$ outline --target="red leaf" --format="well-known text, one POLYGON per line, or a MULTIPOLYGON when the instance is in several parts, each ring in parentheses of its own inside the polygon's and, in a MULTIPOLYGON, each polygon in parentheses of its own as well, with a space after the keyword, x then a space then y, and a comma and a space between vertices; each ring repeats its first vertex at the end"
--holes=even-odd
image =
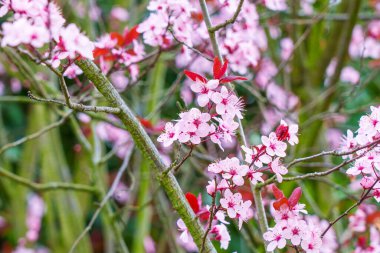
POLYGON ((214 79, 219 79, 221 77, 220 74, 221 67, 222 67, 220 59, 217 57, 215 57, 214 60, 213 69, 213 73, 214 79))
POLYGON ((116 39, 117 40, 117 44, 118 46, 122 46, 124 42, 124 39, 122 35, 116 32, 112 32, 111 31, 110 36, 112 40, 116 39))
POLYGON ((140 122, 144 127, 149 129, 153 129, 153 125, 149 120, 139 117, 137 117, 140 122))
POLYGON ((209 211, 205 211, 203 212, 199 215, 199 218, 204 221, 208 221, 210 216, 210 212, 209 211))
POLYGON ((285 197, 281 198, 281 199, 274 202, 273 205, 274 209, 279 210, 280 210, 281 206, 285 205, 289 206, 288 199, 287 199, 285 197))
POLYGON ((225 58, 224 63, 221 69, 219 75, 220 73, 220 77, 218 79, 222 77, 223 77, 226 72, 228 64, 228 59, 227 61, 225 58))
POLYGON ((207 83, 207 79, 204 77, 196 73, 186 70, 184 72, 186 76, 190 78, 191 80, 196 81, 197 79, 204 83, 207 83))
POLYGON ((302 190, 301 187, 297 187, 292 193, 288 200, 289 204, 289 207, 292 208, 297 205, 300 198, 302 194, 302 190))
POLYGON ((192 209, 195 212, 193 213, 198 213, 200 209, 197 198, 195 195, 189 192, 185 194, 185 196, 192 209))
POLYGON ((129 45, 132 41, 138 38, 139 34, 137 31, 138 26, 136 25, 127 32, 124 37, 124 43, 125 45, 129 45))
POLYGON ((278 200, 285 197, 283 193, 280 189, 275 186, 277 185, 273 185, 272 188, 273 193, 276 199, 278 200))
POLYGON ((213 71, 214 79, 219 79, 223 77, 226 72, 228 64, 228 62, 226 59, 224 62, 222 67, 222 65, 220 59, 217 57, 215 57, 214 60, 213 71))
POLYGON ((105 55, 109 52, 109 50, 104 48, 95 48, 93 51, 93 57, 96 58, 100 56, 105 55))
POLYGON ((221 79, 220 80, 220 84, 231 82, 237 80, 247 80, 247 78, 240 76, 229 76, 225 77, 221 79))

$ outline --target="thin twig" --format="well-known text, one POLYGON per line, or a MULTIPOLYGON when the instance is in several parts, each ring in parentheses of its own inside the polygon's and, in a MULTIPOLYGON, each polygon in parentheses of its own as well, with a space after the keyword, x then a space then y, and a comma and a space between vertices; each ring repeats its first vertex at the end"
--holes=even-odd
POLYGON ((75 251, 74 250, 81 240, 91 229, 101 211, 108 201, 113 195, 120 181, 125 170, 127 169, 132 152, 132 148, 126 155, 122 164, 118 171, 118 172, 108 192, 103 199, 93 215, 89 223, 82 233, 80 234, 73 244, 69 252, 69 253, 73 253, 75 251))
POLYGON ((0 167, 0 174, 3 178, 7 178, 19 184, 38 192, 43 192, 59 190, 69 190, 81 192, 86 192, 96 194, 98 194, 98 190, 94 187, 85 185, 68 183, 64 182, 51 182, 42 184, 40 183, 36 183, 25 178, 19 176, 0 167))
POLYGON ((40 102, 55 104, 66 106, 71 109, 82 112, 90 111, 95 112, 101 112, 113 114, 119 114, 121 109, 117 108, 102 106, 90 106, 77 103, 71 101, 67 102, 62 101, 54 99, 49 99, 41 98, 37 97, 30 92, 32 91, 28 91, 28 95, 30 99, 40 102))
POLYGON ((64 115, 61 119, 45 127, 34 133, 24 137, 14 142, 6 144, 2 147, 0 149, 0 154, 9 149, 17 146, 22 144, 26 142, 37 138, 51 130, 63 124, 72 113, 74 111, 70 111, 64 115))
POLYGON ((241 11, 244 1, 245 0, 240 0, 239 4, 238 5, 236 10, 231 18, 222 23, 209 28, 208 29, 209 32, 213 33, 223 28, 225 28, 229 25, 234 23, 236 20, 241 11))
POLYGON ((289 163, 286 167, 288 169, 294 165, 298 163, 313 159, 320 157, 329 155, 334 156, 343 156, 352 154, 360 150, 367 148, 372 148, 378 144, 380 143, 380 139, 365 145, 363 145, 349 151, 341 152, 340 152, 336 150, 327 151, 323 151, 320 153, 305 157, 301 158, 298 158, 289 163))
POLYGON ((378 178, 375 182, 366 192, 360 199, 359 201, 358 201, 353 205, 349 208, 342 214, 333 221, 331 222, 329 222, 329 226, 325 229, 321 235, 321 238, 323 238, 330 228, 337 222, 345 216, 347 216, 350 211, 360 205, 367 197, 377 183, 378 183, 379 179, 378 178))
POLYGON ((180 44, 183 45, 192 51, 201 56, 207 60, 209 61, 213 61, 213 59, 200 51, 197 49, 189 45, 185 42, 179 40, 175 35, 171 27, 169 27, 168 31, 170 32, 175 41, 176 41, 180 44))

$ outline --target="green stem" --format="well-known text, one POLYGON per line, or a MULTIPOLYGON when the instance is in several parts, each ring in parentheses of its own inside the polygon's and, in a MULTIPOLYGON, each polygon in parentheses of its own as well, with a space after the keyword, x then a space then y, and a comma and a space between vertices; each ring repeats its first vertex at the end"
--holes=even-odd
MULTIPOLYGON (((258 219, 259 224, 262 235, 268 230, 268 225, 265 211, 264 206, 262 201, 261 190, 257 189, 253 189, 254 197, 255 204, 257 213, 258 219)), ((266 252, 270 252, 268 251, 266 250, 266 252)), ((267 245, 266 241, 265 244, 267 245)))

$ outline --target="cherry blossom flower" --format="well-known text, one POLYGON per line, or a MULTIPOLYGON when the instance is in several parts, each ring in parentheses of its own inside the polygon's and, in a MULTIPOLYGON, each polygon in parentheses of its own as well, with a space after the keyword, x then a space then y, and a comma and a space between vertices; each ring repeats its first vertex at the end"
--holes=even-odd
POLYGON ((180 239, 185 243, 189 242, 189 238, 191 238, 191 236, 183 220, 181 219, 180 218, 177 222, 178 230, 181 232, 180 239))
POLYGON ((226 115, 231 118, 232 118, 236 115, 237 117, 241 119, 243 118, 241 112, 243 104, 241 100, 235 95, 227 90, 227 88, 223 86, 220 92, 214 92, 211 97, 211 99, 216 105, 216 112, 220 115, 226 115))
POLYGON ((264 179, 262 177, 263 173, 259 172, 254 170, 254 168, 250 167, 248 171, 246 177, 247 175, 247 177, 250 181, 253 184, 251 185, 255 185, 259 182, 264 182, 264 179))
POLYGON ((235 218, 237 215, 237 209, 240 205, 242 201, 242 197, 240 193, 232 193, 228 188, 224 193, 223 197, 220 201, 221 206, 227 210, 227 213, 230 218, 235 218))
POLYGON ((244 183, 244 178, 243 178, 247 173, 248 169, 248 165, 240 165, 240 162, 238 158, 234 157, 230 159, 228 158, 224 159, 226 160, 221 161, 223 168, 223 172, 222 174, 223 178, 227 179, 231 179, 234 184, 238 186, 242 186, 244 183))
POLYGON ((226 226, 223 224, 218 224, 220 225, 215 225, 210 231, 211 234, 215 234, 215 238, 216 240, 221 242, 221 248, 223 249, 227 249, 230 241, 231 241, 231 238, 226 226))
POLYGON ((65 52, 70 59, 74 59, 79 53, 79 55, 89 59, 93 59, 93 51, 95 47, 93 43, 84 35, 80 31, 78 27, 74 24, 69 24, 66 28, 62 28, 59 34, 59 40, 57 48, 60 52, 65 52))
POLYGON ((284 248, 286 245, 286 239, 281 228, 277 226, 273 227, 275 228, 271 228, 266 232, 265 232, 263 236, 265 240, 269 242, 269 243, 267 246, 267 251, 272 251, 277 248, 280 249, 284 248))
POLYGON ((180 119, 177 125, 178 125, 179 133, 178 140, 182 143, 190 142, 194 144, 198 144, 201 142, 201 138, 206 137, 210 132, 211 128, 208 122, 211 118, 210 114, 206 113, 202 113, 199 109, 195 108, 191 108, 188 112, 184 112, 180 114, 180 119))
POLYGON ((305 221, 303 220, 299 220, 295 219, 288 222, 288 227, 284 230, 284 234, 285 238, 291 240, 291 243, 296 246, 300 245, 302 239, 307 235, 306 230, 307 232, 307 225, 305 221))
POLYGON ((272 133, 269 134, 269 137, 265 136, 262 136, 261 139, 264 146, 265 144, 267 154, 271 156, 275 156, 276 155, 280 157, 285 157, 286 155, 285 151, 287 147, 286 143, 283 142, 278 140, 276 134, 272 132, 272 133))
POLYGON ((157 140, 158 142, 162 142, 165 147, 167 147, 171 145, 175 140, 177 140, 179 133, 178 127, 177 127, 170 122, 167 122, 165 125, 165 132, 160 135, 157 140))
POLYGON ((298 135, 298 125, 296 124, 291 124, 289 127, 288 124, 283 120, 281 120, 280 124, 277 128, 275 132, 278 139, 278 140, 282 141, 284 140, 288 141, 290 145, 293 145, 298 144, 299 140, 298 139, 297 133, 298 135))
POLYGON ((249 199, 248 201, 242 202, 242 204, 238 206, 237 206, 236 210, 238 221, 239 219, 239 230, 241 229, 243 222, 245 222, 250 218, 252 217, 252 214, 250 214, 250 207, 252 204, 252 203, 249 199))
POLYGON ((202 107, 206 106, 209 102, 214 90, 219 86, 219 80, 215 80, 215 79, 210 80, 205 83, 197 79, 196 80, 196 81, 191 84, 191 90, 196 93, 200 93, 199 94, 197 98, 198 105, 202 107))
POLYGON ((283 177, 282 176, 288 173, 288 171, 286 167, 281 164, 280 159, 279 157, 278 157, 274 159, 269 165, 270 168, 276 176, 278 182, 281 183, 283 179, 283 177))
POLYGON ((356 176, 362 173, 363 173, 367 174, 372 172, 372 167, 371 163, 367 160, 356 160, 353 167, 350 168, 345 172, 350 175, 356 176))
POLYGON ((320 232, 317 230, 308 230, 308 232, 301 242, 301 247, 308 253, 319 253, 322 246, 322 241, 320 237, 320 232))
POLYGON ((243 145, 241 147, 245 153, 245 161, 250 164, 253 163, 254 163, 254 165, 260 168, 264 165, 262 164, 269 164, 272 160, 271 156, 262 151, 266 149, 265 148, 263 145, 254 146, 253 148, 249 148, 243 145))

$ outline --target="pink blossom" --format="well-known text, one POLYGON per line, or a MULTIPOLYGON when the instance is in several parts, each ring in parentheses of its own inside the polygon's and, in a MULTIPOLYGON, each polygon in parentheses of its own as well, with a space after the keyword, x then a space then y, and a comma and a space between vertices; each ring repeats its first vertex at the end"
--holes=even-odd
POLYGON ((226 226, 223 224, 218 224, 220 225, 216 225, 211 229, 210 233, 213 234, 215 234, 215 239, 221 242, 221 248, 223 249, 227 249, 230 241, 231 241, 231 238, 226 226))
POLYGON ((275 174, 278 182, 281 183, 283 179, 282 175, 284 175, 288 173, 288 171, 286 167, 281 164, 280 159, 278 156, 277 158, 272 161, 269 165, 269 166, 271 169, 275 174))
POLYGON ((241 100, 235 95, 227 90, 227 88, 223 86, 220 92, 214 92, 211 97, 211 99, 216 105, 216 112, 220 115, 226 115, 232 118, 236 115, 241 120, 242 116, 241 112, 243 104, 241 100))
POLYGON ((368 160, 364 159, 358 159, 360 160, 356 160, 353 167, 349 168, 346 172, 347 174, 356 176, 362 173, 363 173, 367 174, 372 172, 372 166, 370 162, 368 160))
POLYGON ((180 119, 177 124, 179 132, 178 140, 182 143, 190 142, 194 144, 199 144, 202 138, 206 137, 210 132, 211 128, 208 123, 211 118, 210 114, 206 113, 202 113, 199 109, 195 108, 191 108, 188 112, 184 112, 180 114, 180 119))
POLYGON ((259 172, 254 170, 253 167, 250 167, 247 173, 247 177, 250 181, 253 184, 251 185, 255 185, 259 182, 264 182, 264 179, 262 177, 263 173, 259 172))
POLYGON ((276 134, 273 132, 269 134, 269 137, 266 136, 262 136, 261 139, 264 146, 265 144, 267 154, 271 156, 275 156, 276 155, 280 157, 285 157, 286 155, 285 151, 287 147, 287 145, 283 142, 278 140, 276 134))
POLYGON ((178 219, 177 222, 178 229, 181 233, 180 238, 183 242, 187 243, 191 237, 191 236, 185 224, 182 219, 178 219))
POLYGON ((179 133, 178 127, 177 127, 170 122, 167 122, 165 126, 165 132, 160 135, 157 140, 158 142, 162 142, 165 148, 173 144, 172 143, 176 140, 177 140, 179 133))
POLYGON ((66 70, 63 75, 66 77, 70 78, 68 79, 73 79, 77 77, 77 76, 82 74, 83 72, 77 65, 73 64, 71 64, 66 70))
POLYGON ((271 156, 270 156, 264 152, 262 152, 262 150, 263 146, 261 145, 255 146, 251 148, 249 148, 243 145, 241 147, 245 153, 245 161, 249 164, 254 163, 254 165, 260 168, 264 165, 262 164, 269 164, 272 160, 271 156))
POLYGON ((263 0, 264 3, 266 7, 274 11, 282 11, 287 10, 288 6, 287 8, 286 0, 263 0))
POLYGON ((304 237, 301 243, 302 250, 303 249, 304 249, 306 253, 319 253, 322 246, 322 241, 320 237, 320 232, 317 230, 313 230, 309 228, 307 235, 304 237))
POLYGON ((360 80, 360 76, 359 72, 352 67, 351 66, 347 66, 342 69, 341 75, 340 77, 341 81, 346 82, 353 84, 358 84, 360 80))
POLYGON ((242 197, 240 193, 232 193, 228 188, 224 193, 223 198, 220 199, 220 202, 221 206, 227 210, 227 213, 230 218, 235 218, 237 215, 237 208, 241 205, 242 199, 242 197))
POLYGON ((59 42, 57 46, 58 51, 67 53, 68 57, 71 59, 75 59, 78 55, 93 60, 93 51, 95 47, 93 43, 84 35, 80 31, 78 27, 74 24, 70 24, 66 27, 61 29, 59 35, 59 42))
POLYGON ((246 176, 248 170, 248 166, 246 165, 240 165, 240 162, 238 158, 235 157, 231 158, 227 158, 219 162, 222 163, 223 172, 222 173, 223 178, 232 180, 233 183, 238 186, 242 186, 244 183, 244 178, 242 177, 246 176))
POLYGON ((249 199, 248 201, 242 202, 238 207, 237 205, 236 211, 237 215, 235 216, 238 218, 239 222, 239 230, 241 229, 243 222, 245 222, 253 216, 251 212, 250 205, 251 207, 252 203, 249 199))
POLYGON ((285 238, 291 240, 291 243, 296 246, 300 245, 302 239, 306 236, 307 226, 306 222, 303 220, 299 220, 295 219, 288 222, 288 227, 284 230, 284 234, 285 238))
POLYGON ((129 17, 129 13, 128 12, 125 8, 118 6, 114 6, 111 11, 110 15, 111 17, 120 21, 127 21, 129 17))
POLYGON ((203 107, 207 105, 208 104, 212 94, 213 94, 213 91, 217 88, 219 84, 219 80, 214 80, 216 79, 210 80, 205 83, 200 80, 197 79, 195 83, 194 81, 190 86, 192 91, 199 94, 197 98, 197 103, 198 101, 199 106, 203 107))
POLYGON ((281 228, 277 226, 273 227, 275 228, 271 228, 266 232, 265 232, 263 236, 265 240, 269 242, 269 243, 267 246, 267 251, 272 251, 277 248, 280 249, 284 248, 286 245, 286 239, 281 228))

